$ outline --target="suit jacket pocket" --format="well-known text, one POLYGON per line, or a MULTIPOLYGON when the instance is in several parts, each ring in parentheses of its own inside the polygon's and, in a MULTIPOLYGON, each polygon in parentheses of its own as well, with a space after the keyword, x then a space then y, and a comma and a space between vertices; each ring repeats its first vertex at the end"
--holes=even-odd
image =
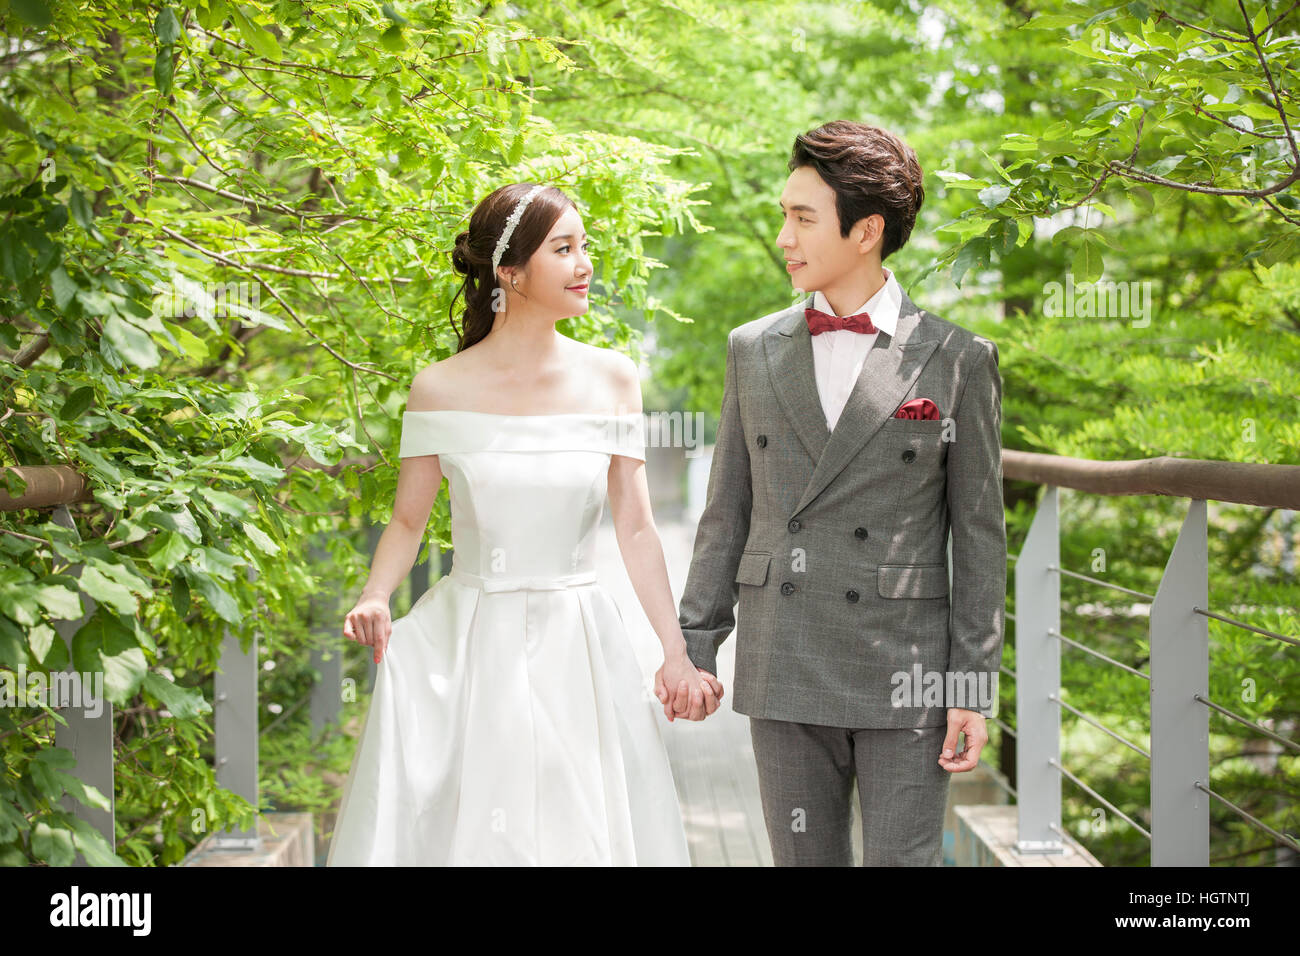
POLYGON ((883 565, 878 568, 878 592, 881 597, 894 599, 899 598, 921 599, 947 597, 949 592, 949 582, 946 564, 929 564, 925 565, 883 565))
POLYGON ((929 433, 935 435, 942 433, 946 423, 943 419, 935 420, 887 418, 883 426, 885 431, 929 433))
POLYGON ((771 558, 771 552, 743 551, 735 579, 737 583, 760 586, 766 583, 771 558))

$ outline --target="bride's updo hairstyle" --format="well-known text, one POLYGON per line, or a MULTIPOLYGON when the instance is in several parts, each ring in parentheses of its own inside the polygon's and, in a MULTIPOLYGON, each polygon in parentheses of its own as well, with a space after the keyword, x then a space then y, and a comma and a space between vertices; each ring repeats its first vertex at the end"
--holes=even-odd
MULTIPOLYGON (((453 267, 466 278, 449 307, 449 316, 458 336, 458 352, 475 344, 488 334, 494 323, 494 291, 500 284, 493 270, 492 261, 496 245, 517 205, 537 184, 519 183, 500 187, 480 201, 471 215, 468 230, 457 234, 452 255, 453 267), (465 297, 464 329, 457 328, 453 313, 456 301, 463 293, 465 297)), ((548 186, 540 190, 524 208, 500 261, 500 266, 523 266, 540 245, 565 209, 577 206, 568 196, 556 187, 548 186)), ((497 296, 498 302, 504 305, 504 296, 497 296)))

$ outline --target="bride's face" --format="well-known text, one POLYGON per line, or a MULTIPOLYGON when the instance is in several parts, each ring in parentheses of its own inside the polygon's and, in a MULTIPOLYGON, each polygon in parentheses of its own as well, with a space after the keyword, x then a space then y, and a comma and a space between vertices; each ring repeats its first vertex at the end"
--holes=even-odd
POLYGON ((588 287, 593 268, 587 252, 588 244, 581 217, 575 208, 569 207, 557 220, 545 239, 518 274, 514 288, 526 297, 527 304, 562 318, 585 314, 588 309, 588 287))

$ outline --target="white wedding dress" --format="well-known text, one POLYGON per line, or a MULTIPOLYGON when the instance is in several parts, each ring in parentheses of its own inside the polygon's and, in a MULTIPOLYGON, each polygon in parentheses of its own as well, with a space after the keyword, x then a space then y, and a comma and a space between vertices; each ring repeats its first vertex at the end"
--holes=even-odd
POLYGON ((399 457, 438 455, 450 492, 453 568, 416 601, 409 613, 393 622, 390 643, 377 671, 373 695, 346 783, 326 865, 690 865, 676 788, 658 723, 663 711, 639 665, 616 603, 595 579, 594 545, 605 502, 611 455, 645 459, 642 416, 579 413, 515 416, 454 410, 404 412, 399 457))

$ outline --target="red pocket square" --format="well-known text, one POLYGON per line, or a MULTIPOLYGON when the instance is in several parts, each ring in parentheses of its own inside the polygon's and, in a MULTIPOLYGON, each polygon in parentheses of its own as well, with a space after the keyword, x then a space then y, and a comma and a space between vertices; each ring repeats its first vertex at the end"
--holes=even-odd
POLYGON ((917 398, 908 401, 901 406, 895 414, 894 418, 921 420, 940 420, 940 414, 934 402, 928 398, 917 398))

